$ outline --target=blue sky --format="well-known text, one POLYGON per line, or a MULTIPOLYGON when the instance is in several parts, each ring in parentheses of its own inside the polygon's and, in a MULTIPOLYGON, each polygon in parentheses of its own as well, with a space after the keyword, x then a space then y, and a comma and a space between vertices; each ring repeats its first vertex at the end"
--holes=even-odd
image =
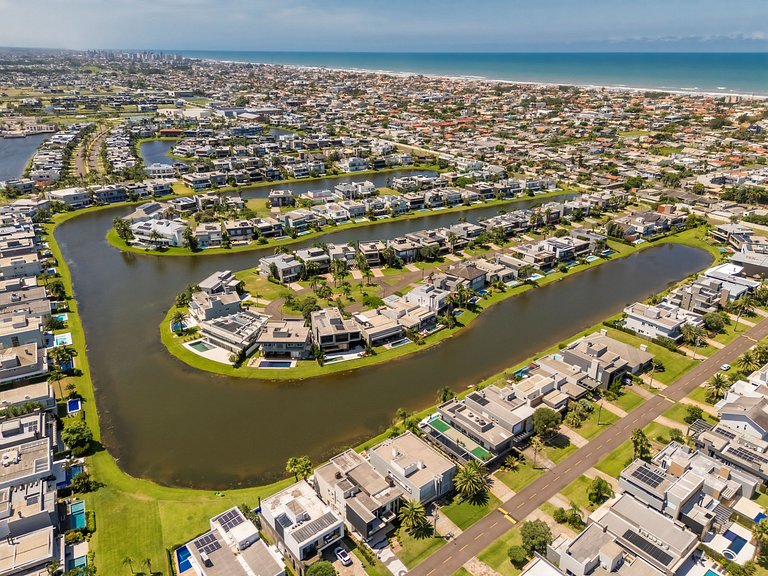
POLYGON ((322 0, 313 2, 308 0, 0 0, 0 46, 25 46, 75 48, 122 48, 211 50, 382 51, 768 51, 768 1, 764 0, 322 0))

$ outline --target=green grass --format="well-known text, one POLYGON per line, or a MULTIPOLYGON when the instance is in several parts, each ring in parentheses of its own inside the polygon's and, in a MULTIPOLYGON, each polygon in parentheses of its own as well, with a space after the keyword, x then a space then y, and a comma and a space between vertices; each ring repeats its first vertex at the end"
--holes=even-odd
POLYGON ((517 576, 522 572, 514 567, 510 561, 507 553, 510 547, 523 544, 520 533, 517 527, 509 531, 480 553, 477 557, 502 576, 517 576))
POLYGON ((408 534, 406 530, 401 529, 398 533, 398 540, 401 546, 401 549, 398 555, 402 562, 409 568, 413 568, 446 544, 445 539, 439 536, 417 539, 408 534))
POLYGON ((618 477, 620 473, 628 464, 631 460, 633 455, 633 447, 631 441, 627 440, 618 447, 596 465, 596 468, 612 477, 618 477))
POLYGON ((466 568, 461 567, 451 576, 473 576, 470 572, 465 569, 466 568))
POLYGON ((484 504, 473 504, 468 501, 462 501, 457 497, 453 503, 440 508, 440 513, 444 513, 455 524, 462 530, 465 530, 474 523, 490 513, 494 509, 499 507, 501 503, 499 499, 489 492, 488 495, 488 501, 484 504))
POLYGON ((582 475, 562 490, 561 494, 571 502, 575 504, 582 510, 593 510, 594 508, 589 502, 587 494, 592 480, 586 476, 582 475))
MULTIPOLYGON (((687 410, 690 405, 683 403, 677 403, 671 408, 664 412, 663 416, 684 424, 689 425, 685 422, 685 418, 689 412, 687 410)), ((718 421, 713 417, 704 411, 702 419, 710 424, 714 425, 718 421)))
POLYGON ((692 391, 687 397, 700 403, 712 405, 712 403, 708 401, 708 392, 706 388, 702 386, 699 386, 692 391))
POLYGON ((608 328, 608 336, 625 343, 637 347, 643 345, 647 346, 647 351, 654 355, 656 361, 660 361, 664 367, 664 371, 655 371, 653 375, 653 380, 661 383, 668 384, 678 379, 681 375, 689 370, 699 362, 682 354, 680 354, 666 349, 640 337, 610 328, 608 328))
POLYGON ((611 402, 626 412, 630 412, 644 402, 644 398, 641 396, 625 388, 617 399, 611 402))
POLYGON ((517 470, 513 471, 498 471, 495 476, 512 490, 518 492, 531 483, 543 474, 545 470, 541 468, 534 469, 529 461, 520 464, 517 470))
POLYGON ((292 291, 287 287, 271 282, 266 278, 260 275, 258 268, 251 268, 236 273, 235 276, 244 282, 244 289, 251 294, 254 298, 258 295, 260 299, 268 300, 272 301, 291 293, 292 291))
POLYGON ((553 463, 558 463, 577 450, 576 445, 571 442, 564 435, 560 435, 552 445, 546 445, 545 451, 546 457, 550 459, 553 463))
POLYGON ((596 405, 594 411, 590 415, 582 424, 581 428, 575 428, 574 431, 585 438, 590 440, 605 430, 620 418, 604 406, 601 413, 600 408, 596 405), (600 424, 597 423, 599 413, 600 419, 600 424))
POLYGON ((349 538, 345 538, 344 541, 346 545, 359 560, 365 571, 368 576, 391 576, 391 572, 387 568, 382 562, 374 558, 374 564, 370 564, 368 560, 363 556, 355 542, 349 538))
POLYGON ((651 422, 643 428, 643 431, 649 440, 653 443, 666 445, 670 440, 670 433, 672 428, 657 422, 651 422))

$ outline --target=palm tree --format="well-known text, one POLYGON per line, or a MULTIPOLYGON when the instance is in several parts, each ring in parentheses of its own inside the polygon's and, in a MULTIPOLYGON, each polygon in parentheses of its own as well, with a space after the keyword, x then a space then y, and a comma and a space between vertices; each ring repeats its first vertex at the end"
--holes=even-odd
POLYGON ((427 523, 426 511, 424 506, 419 500, 407 500, 401 507, 398 515, 402 526, 406 528, 410 533, 416 532, 423 528, 427 523))
POLYGON ((438 390, 437 397, 437 401, 441 404, 446 402, 456 397, 456 395, 450 387, 444 386, 438 390))
POLYGON ((152 563, 151 558, 147 557, 142 561, 142 565, 147 567, 147 569, 150 575, 153 574, 152 567, 152 563))
POLYGON ((710 378, 707 384, 707 390, 715 402, 725 396, 725 393, 729 386, 727 379, 725 378, 723 374, 718 372, 710 378))
POLYGON ((373 278, 373 274, 371 269, 370 267, 366 267, 363 271, 363 276, 365 280, 366 285, 370 285, 371 283, 371 279, 373 278))
POLYGON ((502 467, 506 470, 510 471, 514 471, 518 469, 520 463, 518 458, 514 455, 510 454, 503 460, 502 467))
POLYGON ((61 568, 61 566, 58 560, 53 560, 46 566, 46 570, 49 575, 52 576, 59 573, 61 568))
POLYGON ((761 551, 764 551, 768 545, 768 519, 763 518, 753 526, 752 533, 761 551))
POLYGON ((757 362, 761 366, 768 363, 768 344, 761 342, 756 345, 753 349, 757 362))
POLYGON ((476 460, 472 460, 458 470, 454 477, 453 482, 454 488, 462 499, 471 500, 486 492, 488 485, 488 472, 483 464, 476 460))
POLYGON ((131 574, 134 574, 134 570, 132 564, 133 560, 131 557, 127 556, 122 560, 122 565, 124 566, 128 566, 131 572, 131 574))
POLYGON ((61 386, 61 380, 64 376, 64 374, 59 368, 54 368, 49 372, 48 379, 49 382, 55 382, 58 384, 60 396, 63 400, 63 392, 61 386))
POLYGON ((737 359, 737 364, 742 371, 746 373, 750 373, 760 368, 760 363, 759 363, 756 355, 752 349, 748 349, 737 359))
POLYGON ((449 232, 448 236, 447 237, 447 241, 450 247, 452 255, 453 254, 455 254, 455 248, 458 241, 458 236, 453 232, 449 232))
POLYGON ((535 469, 537 464, 537 457, 539 452, 543 449, 543 445, 541 441, 538 437, 534 437, 531 441, 531 447, 533 448, 534 452, 533 468, 535 469))
POLYGON ((750 315, 754 312, 755 304, 755 300, 750 296, 744 296, 734 303, 738 311, 736 322, 737 327, 742 314, 750 315))
POLYGON ((180 332, 183 330, 186 317, 185 313, 180 310, 176 310, 171 318, 171 325, 175 332, 180 332))

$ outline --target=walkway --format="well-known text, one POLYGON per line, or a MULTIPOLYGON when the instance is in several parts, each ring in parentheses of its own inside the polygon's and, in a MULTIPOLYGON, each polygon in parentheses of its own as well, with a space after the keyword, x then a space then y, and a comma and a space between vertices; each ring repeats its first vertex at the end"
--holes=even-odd
POLYGON ((492 543, 502 537, 515 525, 580 476, 592 468, 607 455, 630 437, 633 430, 644 427, 718 371, 721 364, 732 362, 756 342, 768 336, 768 320, 764 320, 723 349, 716 351, 710 358, 695 366, 686 374, 667 387, 664 393, 651 398, 614 424, 584 447, 577 450, 534 482, 503 503, 499 510, 494 511, 473 525, 410 572, 411 576, 451 575, 471 558, 480 553, 492 543))

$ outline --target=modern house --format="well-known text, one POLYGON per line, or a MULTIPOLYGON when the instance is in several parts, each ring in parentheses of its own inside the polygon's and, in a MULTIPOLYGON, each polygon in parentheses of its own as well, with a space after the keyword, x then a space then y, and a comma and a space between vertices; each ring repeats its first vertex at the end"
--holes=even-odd
POLYGON ((232 353, 249 355, 256 349, 258 336, 268 321, 268 316, 249 311, 242 311, 237 313, 208 320, 199 323, 201 335, 204 341, 211 345, 228 351, 232 353))
POLYGON ((303 264, 292 255, 286 254, 278 254, 274 256, 260 258, 259 265, 260 274, 265 277, 276 276, 275 279, 282 283, 289 283, 298 280, 303 269, 303 264))
POLYGON ((352 350, 364 344, 360 326, 353 320, 343 318, 340 311, 336 308, 328 308, 311 312, 311 324, 314 343, 325 353, 352 350))
POLYGON ((260 347, 261 353, 265 358, 277 358, 308 359, 312 357, 312 341, 310 328, 305 326, 302 318, 287 318, 281 321, 271 321, 266 324, 256 340, 256 344, 260 347))

